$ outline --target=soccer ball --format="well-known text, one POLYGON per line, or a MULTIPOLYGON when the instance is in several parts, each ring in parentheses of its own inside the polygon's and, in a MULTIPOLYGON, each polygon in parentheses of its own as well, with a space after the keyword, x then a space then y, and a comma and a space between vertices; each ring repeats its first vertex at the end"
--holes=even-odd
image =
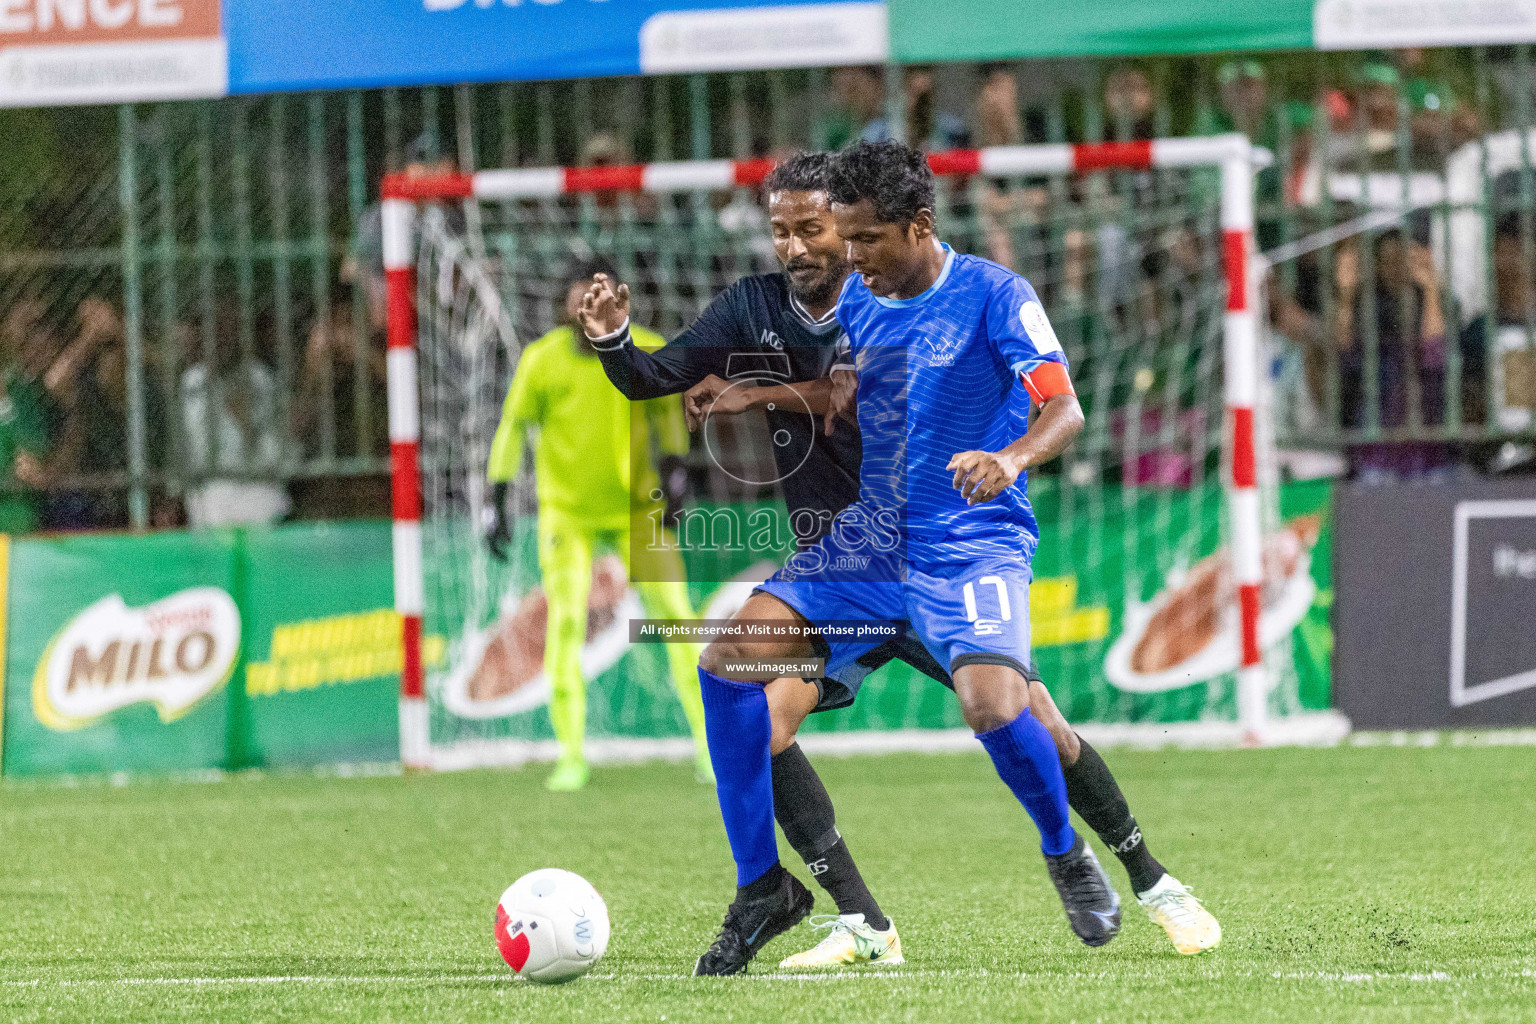
POLYGON ((499 952, 517 975, 539 983, 558 983, 571 980, 587 972, 604 955, 610 934, 610 924, 605 903, 592 885, 579 875, 561 869, 547 868, 524 874, 503 893, 496 908, 495 939, 499 952))

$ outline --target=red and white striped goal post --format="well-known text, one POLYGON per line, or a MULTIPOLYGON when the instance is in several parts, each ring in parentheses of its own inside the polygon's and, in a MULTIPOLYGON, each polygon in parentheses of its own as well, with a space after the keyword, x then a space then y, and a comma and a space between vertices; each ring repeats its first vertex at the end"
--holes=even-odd
MULTIPOLYGON (((423 584, 419 447, 420 419, 417 366, 416 266, 413 223, 418 202, 472 199, 499 201, 615 191, 669 193, 758 186, 775 164, 769 159, 672 162, 609 167, 493 169, 467 174, 424 176, 387 175, 382 183, 384 260, 387 280, 388 396, 392 478, 395 606, 402 620, 403 657, 400 711, 401 760, 408 768, 431 766, 422 646, 423 584)), ((1222 259, 1227 288, 1224 334, 1226 428, 1231 452, 1228 486, 1232 553, 1240 616, 1239 720, 1247 743, 1263 742, 1267 688, 1260 637, 1262 562, 1262 518, 1257 483, 1255 416, 1260 367, 1253 281, 1254 149, 1244 135, 1231 134, 1196 138, 1086 144, 1022 145, 932 153, 928 162, 936 175, 1001 177, 1080 174, 1097 171, 1212 167, 1220 169, 1222 259)))

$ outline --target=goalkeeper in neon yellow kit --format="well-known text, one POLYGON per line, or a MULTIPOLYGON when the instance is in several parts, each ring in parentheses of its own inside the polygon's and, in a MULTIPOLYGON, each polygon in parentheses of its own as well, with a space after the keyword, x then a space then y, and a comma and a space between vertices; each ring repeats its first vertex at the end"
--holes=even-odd
MULTIPOLYGON (((488 541, 493 554, 503 559, 510 536, 505 511, 506 484, 517 475, 526 434, 534 430, 540 571, 548 606, 545 665, 551 685, 550 715, 560 755, 547 784, 552 791, 581 789, 590 774, 583 750, 587 698, 579 660, 586 633, 594 549, 611 548, 622 557, 649 617, 694 619, 677 546, 642 543, 663 507, 660 477, 652 461, 652 440, 664 456, 685 455, 689 441, 679 397, 673 396, 633 405, 613 388, 583 331, 573 329, 580 300, 598 267, 583 267, 572 273, 566 299, 567 322, 526 347, 519 360, 490 453, 488 475, 494 489, 494 524, 488 541), (636 543, 629 543, 633 523, 636 543)), ((704 737, 704 718, 696 669, 701 647, 688 643, 664 643, 673 682, 694 739, 699 780, 714 782, 704 737)), ((660 348, 665 339, 637 328, 634 340, 644 348, 660 348)))

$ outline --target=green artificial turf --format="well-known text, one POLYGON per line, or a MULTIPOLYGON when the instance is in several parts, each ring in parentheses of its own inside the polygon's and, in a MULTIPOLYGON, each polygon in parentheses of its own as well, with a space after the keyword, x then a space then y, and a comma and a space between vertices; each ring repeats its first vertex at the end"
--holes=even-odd
MULTIPOLYGON (((777 960, 816 939, 805 925, 772 943, 751 975, 725 980, 686 976, 720 921, 734 878, 712 795, 677 764, 598 769, 582 794, 546 795, 542 769, 381 778, 241 777, 218 782, 0 788, 0 1021, 635 1021, 852 1022, 875 1021, 1383 1021, 1536 1020, 1536 754, 1529 748, 1440 747, 1110 754, 1156 856, 1205 898, 1226 929, 1219 952, 1183 959, 1132 902, 1120 938, 1090 951, 1072 938, 1039 858, 1033 829, 980 754, 818 759, 854 854, 905 943, 906 966, 826 975, 776 976, 777 960), (493 906, 503 888, 527 869, 560 865, 587 876, 606 897, 614 928, 607 955, 590 976, 560 988, 514 981, 492 947, 493 906)), ((1128 899, 1123 871, 1099 850, 1128 899)))

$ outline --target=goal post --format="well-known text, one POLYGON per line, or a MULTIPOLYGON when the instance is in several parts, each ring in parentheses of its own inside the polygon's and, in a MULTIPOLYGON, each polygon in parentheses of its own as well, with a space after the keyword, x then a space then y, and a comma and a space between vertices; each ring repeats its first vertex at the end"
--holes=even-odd
MULTIPOLYGON (((1143 172, 1177 169, 1201 170, 1219 184, 1219 273, 1225 285, 1224 309, 1220 314, 1221 399, 1220 458, 1230 562, 1217 567, 1229 609, 1216 612, 1235 619, 1235 717, 1244 743, 1260 744, 1266 737, 1268 684, 1261 627, 1267 523, 1260 492, 1261 456, 1257 424, 1262 369, 1254 260, 1254 150, 1245 136, 1231 134, 1208 137, 1075 145, 1024 145, 933 153, 929 164, 940 178, 1041 179, 1067 181, 1100 172, 1143 172)), ((425 204, 460 202, 513 204, 610 193, 697 193, 759 186, 774 164, 767 160, 713 160, 658 163, 620 167, 495 169, 466 174, 409 177, 394 173, 383 180, 383 244, 387 285, 389 432, 391 445, 395 606, 401 620, 403 657, 400 704, 401 760, 412 768, 435 764, 430 728, 423 625, 426 596, 423 555, 422 398, 418 343, 422 286, 417 270, 425 204)), ((1139 419, 1112 428, 1138 431, 1139 419)), ((481 291, 494 294, 497 286, 482 281, 481 291)))

